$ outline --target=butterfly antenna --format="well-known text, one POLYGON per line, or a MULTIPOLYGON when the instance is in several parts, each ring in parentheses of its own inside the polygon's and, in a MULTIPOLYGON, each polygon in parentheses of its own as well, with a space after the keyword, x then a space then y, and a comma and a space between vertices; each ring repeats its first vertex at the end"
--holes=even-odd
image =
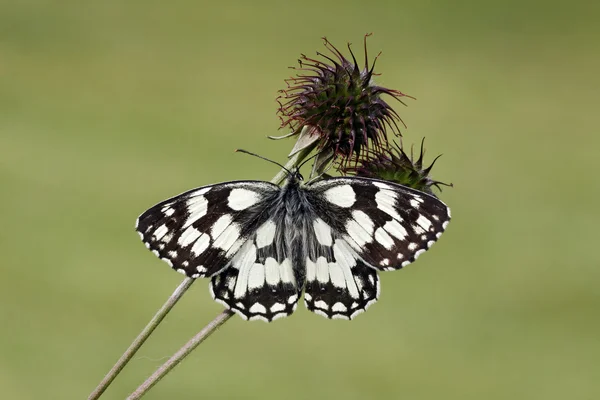
POLYGON ((323 152, 321 151, 318 152, 312 156, 303 161, 298 167, 299 170, 304 164, 305 164, 318 156, 323 152))
POLYGON ((277 162, 264 157, 254 153, 241 149, 236 149, 235 152, 244 153, 264 160, 272 163, 280 167, 284 170, 289 174, 291 175, 291 171, 281 164, 277 162))

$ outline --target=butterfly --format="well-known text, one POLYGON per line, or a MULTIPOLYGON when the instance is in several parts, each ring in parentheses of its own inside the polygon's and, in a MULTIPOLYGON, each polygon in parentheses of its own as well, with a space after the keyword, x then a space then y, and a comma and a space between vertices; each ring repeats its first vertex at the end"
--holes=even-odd
POLYGON ((305 183, 297 168, 289 172, 283 187, 264 181, 233 181, 205 186, 188 191, 151 207, 137 219, 136 229, 147 248, 177 271, 191 278, 210 278, 210 293, 215 300, 247 320, 271 321, 293 314, 302 295, 306 306, 310 311, 328 318, 351 319, 364 311, 380 297, 379 271, 397 270, 414 261, 440 238, 451 218, 450 209, 436 197, 392 182, 358 177, 332 177, 305 183))

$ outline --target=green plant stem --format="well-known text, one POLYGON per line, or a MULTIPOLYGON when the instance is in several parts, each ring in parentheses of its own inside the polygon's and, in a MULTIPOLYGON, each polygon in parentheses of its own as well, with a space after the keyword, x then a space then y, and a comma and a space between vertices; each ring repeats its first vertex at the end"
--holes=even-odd
POLYGON ((145 394, 163 377, 168 373, 181 361, 209 336, 234 315, 233 311, 225 310, 199 332, 158 369, 126 399, 129 400, 135 400, 139 399, 145 394))
POLYGON ((160 308, 151 320, 133 342, 129 347, 88 398, 88 400, 94 400, 99 398, 122 370, 152 333, 158 326, 183 295, 189 288, 195 279, 186 278, 175 290, 164 305, 160 308))
MULTIPOLYGON (((140 398, 145 394, 159 381, 176 366, 200 344, 218 328, 226 322, 234 314, 229 310, 225 310, 220 314, 189 341, 166 362, 160 367, 141 385, 126 399, 131 400, 135 400, 140 398)), ((314 149, 316 142, 295 154, 284 167, 289 170, 299 165, 308 155, 314 149)), ((283 182, 287 176, 287 171, 283 168, 271 181, 272 183, 279 184, 283 182)))

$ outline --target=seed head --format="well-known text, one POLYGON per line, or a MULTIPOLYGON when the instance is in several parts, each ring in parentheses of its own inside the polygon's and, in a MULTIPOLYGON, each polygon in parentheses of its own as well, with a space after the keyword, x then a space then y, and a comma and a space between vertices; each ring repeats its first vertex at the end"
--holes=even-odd
POLYGON ((431 187, 434 186, 441 191, 440 185, 449 186, 453 185, 431 179, 429 175, 436 161, 442 155, 438 155, 427 168, 423 168, 424 146, 424 138, 421 143, 421 147, 418 159, 414 160, 412 148, 410 158, 406 153, 401 146, 396 143, 389 145, 381 151, 371 151, 364 157, 356 161, 355 165, 343 167, 343 174, 385 180, 401 184, 412 188, 435 196, 431 187))
POLYGON ((292 67, 299 74, 286 80, 288 86, 277 99, 280 105, 278 112, 282 122, 280 126, 292 128, 292 134, 299 134, 303 128, 308 127, 313 135, 318 135, 319 147, 325 153, 333 153, 334 158, 344 166, 350 158, 355 158, 368 153, 370 149, 376 150, 387 147, 387 130, 391 129, 396 135, 400 136, 398 121, 403 124, 400 117, 381 96, 388 95, 402 103, 401 97, 410 97, 397 90, 389 89, 375 84, 373 78, 375 65, 378 55, 370 67, 367 54, 366 39, 371 34, 367 34, 364 40, 365 67, 360 69, 349 43, 348 47, 352 61, 345 58, 342 53, 324 37, 324 44, 332 56, 316 52, 323 60, 309 58, 303 54, 299 60, 299 67, 292 67))

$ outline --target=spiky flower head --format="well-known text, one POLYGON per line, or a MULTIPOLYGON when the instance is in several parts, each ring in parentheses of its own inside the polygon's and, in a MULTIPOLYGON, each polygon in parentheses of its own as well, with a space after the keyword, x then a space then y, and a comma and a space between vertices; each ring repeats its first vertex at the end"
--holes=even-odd
POLYGON ((325 154, 329 153, 344 165, 351 158, 357 158, 371 149, 376 150, 383 148, 387 145, 387 130, 391 129, 397 136, 401 134, 397 123, 402 121, 399 116, 381 96, 388 95, 402 103, 401 97, 410 97, 399 91, 376 85, 373 80, 375 65, 378 55, 370 67, 367 54, 366 39, 370 34, 364 38, 365 68, 360 68, 349 44, 348 45, 352 61, 345 58, 342 53, 323 37, 325 47, 332 53, 333 57, 317 52, 324 60, 312 59, 303 54, 299 60, 299 67, 291 67, 299 72, 297 76, 286 80, 288 88, 280 91, 278 113, 282 121, 282 127, 292 128, 292 135, 297 134, 308 127, 311 135, 318 136, 320 150, 325 154))
POLYGON ((430 173, 436 161, 442 155, 438 155, 428 167, 423 168, 424 146, 424 138, 421 143, 418 159, 415 160, 413 156, 412 145, 410 157, 406 153, 400 144, 395 143, 378 152, 371 151, 364 157, 358 160, 356 164, 352 166, 343 167, 343 173, 363 177, 385 180, 401 184, 412 188, 436 196, 433 192, 432 187, 434 186, 441 191, 440 185, 449 186, 453 185, 434 180, 430 177, 430 173))

